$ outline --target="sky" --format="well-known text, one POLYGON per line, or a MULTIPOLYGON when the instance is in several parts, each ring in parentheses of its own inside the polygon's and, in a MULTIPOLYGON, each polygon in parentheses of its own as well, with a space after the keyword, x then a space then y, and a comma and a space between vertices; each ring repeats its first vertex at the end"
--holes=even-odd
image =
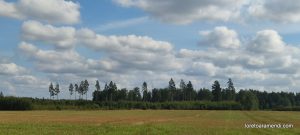
POLYGON ((37 0, 0 0, 0 91, 7 95, 45 98, 49 97, 48 87, 51 82, 60 84, 61 89, 60 98, 69 98, 68 87, 70 83, 77 83, 86 79, 91 83, 88 95, 90 99, 94 89, 95 81, 99 79, 102 89, 104 84, 112 81, 116 82, 119 88, 127 88, 140 87, 145 80, 150 88, 162 88, 168 86, 168 82, 172 77, 178 85, 181 79, 193 82, 194 88, 199 89, 203 87, 210 88, 213 81, 219 80, 222 87, 226 87, 227 78, 232 78, 236 89, 258 89, 262 91, 281 91, 300 92, 300 45, 300 2, 292 0, 167 0, 51 0, 44 1, 37 0))

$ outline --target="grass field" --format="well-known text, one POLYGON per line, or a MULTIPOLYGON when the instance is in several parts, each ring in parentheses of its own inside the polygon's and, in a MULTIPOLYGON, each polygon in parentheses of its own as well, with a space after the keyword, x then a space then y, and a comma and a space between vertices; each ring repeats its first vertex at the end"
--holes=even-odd
POLYGON ((285 112, 263 111, 208 111, 186 110, 106 110, 102 111, 0 111, 0 134, 52 134, 61 134, 82 135, 86 134, 129 135, 166 135, 170 134, 179 135, 205 134, 220 135, 247 135, 262 134, 277 135, 275 134, 285 135, 300 134, 300 112, 285 112), (244 123, 277 124, 284 124, 286 123, 295 125, 293 128, 285 129, 250 129, 244 128, 244 123))

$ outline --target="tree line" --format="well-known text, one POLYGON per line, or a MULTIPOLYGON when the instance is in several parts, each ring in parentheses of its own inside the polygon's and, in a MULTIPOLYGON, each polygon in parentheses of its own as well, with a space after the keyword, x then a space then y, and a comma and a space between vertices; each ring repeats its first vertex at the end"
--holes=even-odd
MULTIPOLYGON (((76 101, 76 97, 77 93, 79 95, 78 99, 83 99, 83 96, 86 95, 86 100, 87 98, 87 93, 89 89, 89 82, 86 80, 82 81, 81 81, 79 85, 78 84, 74 84, 73 86, 72 82, 69 86, 70 99, 73 94, 75 94, 75 99, 76 101)), ((58 100, 58 94, 60 93, 60 91, 59 85, 57 82, 55 88, 54 87, 52 81, 49 86, 49 89, 50 99, 54 99, 54 96, 56 96, 58 100)), ((97 82, 99 83, 98 80, 97 82)))
MULTIPOLYGON (((125 88, 118 88, 115 82, 111 81, 104 85, 103 89, 101 89, 100 84, 98 80, 96 80, 95 87, 93 94, 93 101, 98 102, 118 102, 122 101, 137 102, 149 102, 153 103, 164 102, 192 102, 197 101, 220 102, 235 102, 241 104, 241 109, 263 109, 286 108, 300 106, 300 93, 284 92, 269 92, 250 89, 242 89, 238 92, 236 92, 233 81, 229 78, 227 82, 227 86, 224 88, 222 88, 218 80, 214 81, 210 89, 202 88, 198 90, 194 89, 193 85, 191 81, 186 82, 181 79, 178 88, 172 77, 168 83, 168 87, 164 88, 154 88, 150 90, 148 88, 147 82, 142 83, 141 87, 136 87, 129 90, 125 88)), ((87 101, 87 93, 89 89, 89 83, 86 79, 78 84, 74 83, 69 85, 69 89, 70 97, 74 94, 76 99, 83 99, 84 95, 85 95, 87 101), (79 98, 76 98, 77 94, 79 98)), ((49 87, 50 98, 58 97, 59 91, 59 84, 56 84, 54 89, 52 82, 49 87)))
POLYGON ((112 80, 109 84, 105 84, 104 90, 100 90, 100 86, 97 80, 96 85, 95 84, 96 89, 93 93, 93 101, 104 101, 108 102, 115 101, 126 101, 149 102, 169 102, 192 101, 203 101, 220 102, 231 101, 240 103, 243 109, 266 109, 283 108, 287 108, 296 106, 300 106, 300 93, 284 92, 273 92, 269 93, 265 91, 263 92, 256 90, 248 89, 250 90, 241 90, 237 93, 232 80, 233 79, 228 79, 226 88, 222 88, 220 84, 216 79, 212 85, 211 90, 206 88, 202 88, 198 90, 195 90, 190 80, 186 84, 184 80, 181 80, 179 84, 179 88, 177 88, 175 82, 171 77, 168 87, 164 88, 155 88, 151 90, 148 90, 147 83, 143 82, 141 89, 138 87, 136 87, 131 90, 127 90, 126 88, 118 89, 116 84, 112 80))
POLYGON ((49 89, 50 99, 28 98, 24 98, 5 96, 0 91, 0 110, 23 110, 32 109, 36 110, 43 109, 49 110, 56 109, 117 109, 190 109, 205 110, 209 109, 218 110, 255 110, 259 109, 264 110, 300 110, 300 93, 286 92, 269 92, 250 89, 242 89, 237 92, 231 79, 228 79, 226 88, 221 86, 218 80, 214 81, 210 89, 204 88, 196 90, 191 81, 185 82, 184 80, 180 80, 178 87, 172 78, 171 78, 166 88, 155 88, 149 89, 147 83, 148 82, 142 82, 141 87, 137 87, 128 90, 124 88, 119 89, 113 81, 106 83, 102 89, 98 80, 96 81, 93 93, 93 100, 87 100, 87 93, 89 89, 91 89, 88 81, 84 80, 79 83, 74 83, 69 85, 70 98, 74 95, 76 100, 53 100, 54 98, 58 99, 58 96, 61 91, 58 83, 54 84, 50 82, 49 89))

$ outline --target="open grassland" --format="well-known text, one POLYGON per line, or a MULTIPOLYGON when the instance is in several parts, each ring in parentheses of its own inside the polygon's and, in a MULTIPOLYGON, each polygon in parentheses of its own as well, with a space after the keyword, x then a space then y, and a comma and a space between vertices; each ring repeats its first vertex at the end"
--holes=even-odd
POLYGON ((213 111, 181 110, 105 110, 101 111, 0 111, 0 134, 61 134, 82 135, 86 134, 129 135, 166 135, 170 134, 181 135, 201 134, 224 135, 247 135, 262 134, 277 135, 275 134, 285 135, 300 134, 300 112, 285 112, 263 111, 213 111), (244 123, 264 123, 275 124, 279 123, 283 124, 286 123, 293 124, 294 128, 284 129, 248 129, 244 128, 244 123))

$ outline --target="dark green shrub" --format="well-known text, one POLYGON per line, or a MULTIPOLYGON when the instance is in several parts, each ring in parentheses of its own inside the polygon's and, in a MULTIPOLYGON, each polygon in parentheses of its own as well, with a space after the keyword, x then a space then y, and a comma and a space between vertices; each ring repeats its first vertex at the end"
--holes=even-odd
POLYGON ((3 97, 5 98, 0 98, 0 110, 31 110, 32 108, 32 104, 30 100, 28 99, 23 98, 9 97, 3 97))

